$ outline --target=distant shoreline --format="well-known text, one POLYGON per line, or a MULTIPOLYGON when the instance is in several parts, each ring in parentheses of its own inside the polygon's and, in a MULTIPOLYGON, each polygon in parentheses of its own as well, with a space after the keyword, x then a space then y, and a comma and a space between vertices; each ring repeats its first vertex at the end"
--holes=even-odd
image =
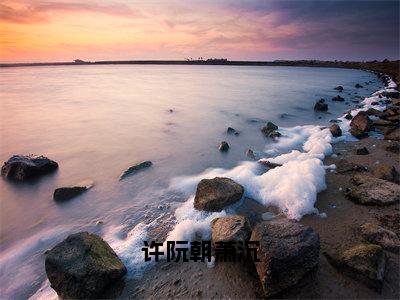
POLYGON ((0 68, 17 67, 53 66, 70 66, 93 65, 215 65, 238 66, 282 66, 305 67, 328 67, 337 68, 360 69, 384 73, 390 75, 397 82, 400 78, 400 61, 387 61, 353 62, 349 61, 345 62, 339 61, 327 61, 305 60, 288 61, 284 60, 280 61, 228 61, 218 60, 214 61, 198 60, 186 61, 188 60, 126 60, 122 61, 100 61, 88 62, 84 61, 76 62, 55 62, 33 63, 6 63, 0 64, 0 68))

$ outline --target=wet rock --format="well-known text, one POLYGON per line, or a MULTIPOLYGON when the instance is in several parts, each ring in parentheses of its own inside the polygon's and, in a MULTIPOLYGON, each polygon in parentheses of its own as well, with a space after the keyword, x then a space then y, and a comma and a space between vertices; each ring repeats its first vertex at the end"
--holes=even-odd
POLYGON ((278 126, 271 122, 267 122, 266 126, 264 126, 261 130, 263 134, 267 137, 273 132, 278 129, 278 126))
POLYGON ((258 274, 266 297, 271 297, 296 284, 303 278, 305 274, 314 269, 318 264, 320 244, 318 234, 313 231, 311 227, 305 226, 293 220, 285 219, 274 219, 270 221, 264 221, 257 224, 252 233, 250 240, 261 242, 256 253, 260 261, 255 263, 258 274))
POLYGON ((226 141, 222 141, 219 146, 219 149, 221 152, 225 152, 229 150, 229 145, 226 141))
POLYGON ((386 147, 385 149, 390 152, 398 154, 400 153, 400 147, 399 143, 392 143, 392 144, 386 147))
POLYGON ((227 130, 227 134, 239 135, 239 131, 238 133, 234 128, 230 127, 228 127, 227 130))
POLYGON ((386 258, 381 246, 370 244, 359 244, 339 254, 332 254, 324 253, 330 262, 338 269, 352 278, 365 284, 369 287, 381 292, 381 290, 385 271, 386 258))
POLYGON ((264 159, 260 159, 259 161, 258 159, 258 163, 259 163, 266 167, 270 169, 273 169, 277 167, 281 167, 282 165, 283 164, 274 163, 264 159))
POLYGON ((380 164, 376 166, 375 166, 372 173, 373 173, 374 177, 381 179, 390 181, 395 182, 399 182, 399 174, 395 167, 392 165, 384 164, 380 164))
POLYGON ((370 108, 366 111, 365 112, 368 116, 372 116, 370 115, 374 116, 381 117, 384 113, 378 110, 373 108, 370 108))
POLYGON ((224 208, 240 200, 244 192, 244 188, 239 184, 232 180, 228 178, 216 177, 212 179, 202 179, 198 184, 194 201, 194 208, 198 210, 207 211, 214 211, 212 212, 220 211, 224 208))
POLYGON ((282 136, 282 135, 281 133, 277 131, 274 131, 272 132, 267 136, 274 139, 276 139, 282 136))
POLYGON ((340 123, 343 121, 338 119, 337 119, 333 119, 328 122, 333 123, 340 123))
POLYGON ((93 182, 91 181, 87 181, 77 185, 68 187, 63 187, 55 189, 53 196, 54 201, 65 201, 73 198, 78 196, 92 187, 93 187, 93 182))
POLYGON ((340 159, 335 163, 336 167, 336 171, 337 173, 342 174, 350 172, 358 172, 367 170, 362 166, 358 164, 347 161, 349 160, 344 159, 340 159))
POLYGON ((333 89, 336 90, 340 92, 342 92, 344 88, 342 86, 338 86, 333 89))
POLYGON ((352 181, 356 186, 352 188, 346 193, 346 197, 351 200, 357 203, 367 205, 372 205, 383 206, 392 204, 400 200, 400 186, 394 183, 385 180, 372 177, 364 175, 356 175, 352 177, 352 181))
POLYGON ((98 298, 108 285, 117 281, 123 277, 127 272, 126 268, 109 245, 97 235, 86 232, 80 232, 69 236, 62 242, 58 244, 47 253, 45 260, 45 265, 46 273, 52 287, 60 297, 80 299, 87 298, 98 298))
POLYGON ((373 126, 376 127, 392 127, 394 125, 393 122, 387 120, 381 119, 377 119, 379 120, 373 120, 373 126))
POLYGON ((379 105, 379 102, 375 101, 374 101, 370 103, 372 104, 371 105, 375 106, 379 105))
POLYGON ((356 154, 359 155, 368 155, 369 153, 368 149, 365 147, 357 149, 356 150, 356 154))
POLYGON ((120 179, 121 180, 138 172, 151 166, 152 166, 152 162, 150 161, 145 161, 134 165, 130 167, 121 174, 120 179))
POLYGON ((384 139, 387 140, 400 141, 400 128, 394 128, 386 131, 384 135, 384 139))
POLYGON ((349 131, 350 134, 359 139, 360 139, 368 137, 368 132, 363 131, 357 128, 350 128, 349 131))
POLYGON ((396 254, 400 249, 400 240, 396 233, 392 231, 385 229, 378 225, 371 223, 364 223, 360 228, 360 234, 364 241, 374 244, 380 245, 383 249, 395 252, 396 254))
POLYGON ((219 242, 242 241, 243 243, 249 239, 251 234, 251 229, 250 224, 246 217, 237 215, 232 215, 214 219, 211 223, 212 241, 214 243, 219 242))
POLYGON ((334 97, 333 96, 332 101, 343 102, 345 99, 342 97, 338 95, 334 97))
POLYGON ((355 85, 355 88, 363 88, 363 86, 358 83, 355 85))
POLYGON ((348 120, 350 120, 354 117, 349 113, 347 113, 344 118, 348 120))
POLYGON ((363 131, 363 132, 367 132, 371 130, 373 125, 372 120, 371 120, 366 112, 361 111, 353 118, 350 124, 350 127, 353 128, 363 131))
POLYGON ((342 135, 342 131, 339 125, 335 124, 332 124, 330 127, 330 131, 333 137, 338 137, 342 135))
POLYGON ((326 104, 324 99, 321 99, 317 101, 314 106, 314 110, 317 111, 328 111, 328 104, 326 104))
POLYGON ((3 165, 1 169, 1 175, 8 179, 19 181, 23 181, 37 178, 44 175, 54 172, 58 167, 58 163, 46 157, 42 156, 26 156, 14 155, 7 161, 3 165))
POLYGON ((246 151, 246 156, 254 160, 256 160, 256 156, 253 150, 249 149, 246 151))
POLYGON ((389 229, 394 232, 399 236, 400 236, 400 214, 398 212, 387 214, 380 216, 376 217, 381 225, 382 226, 389 229))

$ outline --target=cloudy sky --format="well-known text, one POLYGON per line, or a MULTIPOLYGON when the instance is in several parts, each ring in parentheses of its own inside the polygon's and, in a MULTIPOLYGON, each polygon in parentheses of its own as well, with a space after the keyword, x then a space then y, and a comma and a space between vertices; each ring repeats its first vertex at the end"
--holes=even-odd
POLYGON ((183 0, 179 1, 165 0, 152 1, 104 0, 44 0, 0 0, 0 62, 68 61, 78 58, 88 60, 163 59, 183 59, 187 57, 225 57, 231 60, 319 59, 329 59, 350 60, 399 59, 399 1, 332 1, 328 0, 312 1, 293 0, 287 1, 273 1, 183 0))

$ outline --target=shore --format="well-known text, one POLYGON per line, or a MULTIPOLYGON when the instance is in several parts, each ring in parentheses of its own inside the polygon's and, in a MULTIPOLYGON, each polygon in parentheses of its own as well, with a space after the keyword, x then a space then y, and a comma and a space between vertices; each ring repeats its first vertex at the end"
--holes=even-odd
MULTIPOLYGON (((385 298, 396 299, 400 297, 399 284, 400 276, 399 251, 385 251, 386 261, 386 268, 381 292, 371 289, 363 283, 341 272, 331 264, 327 258, 326 253, 338 253, 364 242, 360 234, 360 227, 369 222, 396 233, 399 237, 399 203, 385 206, 363 205, 349 200, 345 193, 354 187, 351 180, 354 175, 359 174, 376 177, 374 170, 381 165, 395 166, 399 170, 399 159, 398 148, 399 142, 380 138, 368 137, 354 142, 344 141, 333 144, 333 155, 325 158, 324 165, 331 165, 343 160, 360 167, 353 170, 331 171, 327 170, 326 179, 327 188, 317 195, 316 208, 321 212, 326 213, 326 218, 319 215, 305 215, 299 223, 309 226, 319 234, 321 247, 318 268, 304 277, 298 284, 279 294, 276 298, 367 298, 372 299, 385 298), (369 151, 367 155, 356 155, 356 149, 365 148, 369 151)), ((160 262, 141 278, 127 280, 125 284, 109 290, 105 297, 130 298, 204 298, 208 299, 219 298, 263 298, 263 292, 256 269, 253 264, 233 263, 217 263, 214 268, 209 268, 203 263, 174 263, 160 262)), ((259 220, 268 209, 251 199, 246 199, 236 212, 259 220)))

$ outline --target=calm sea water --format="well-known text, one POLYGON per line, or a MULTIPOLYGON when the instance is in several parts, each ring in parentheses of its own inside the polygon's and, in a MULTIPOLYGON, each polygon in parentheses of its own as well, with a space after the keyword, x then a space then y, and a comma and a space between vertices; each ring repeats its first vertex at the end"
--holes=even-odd
POLYGON ((102 233, 97 221, 103 221, 102 228, 117 224, 132 226, 144 218, 154 218, 161 213, 160 207, 178 199, 164 191, 174 176, 199 173, 210 167, 233 167, 240 161, 246 160, 245 151, 249 148, 261 152, 270 141, 262 136, 260 129, 267 119, 282 127, 309 124, 325 124, 350 108, 346 103, 329 101, 337 93, 332 88, 341 84, 346 90, 341 94, 349 103, 357 96, 366 96, 383 86, 372 74, 363 71, 325 68, 204 66, 114 66, 89 66, 10 68, 0 68, 0 160, 5 161, 14 154, 33 154, 44 155, 57 161, 60 167, 57 172, 32 183, 17 184, 0 179, 0 242, 0 278, 2 293, 6 298, 24 298, 32 295, 45 279, 43 252, 73 232, 87 230, 102 233), (55 188, 74 184, 89 178, 95 182, 94 188, 80 197, 61 204, 53 202, 52 195, 55 188), (134 163, 149 159, 154 163, 152 167, 122 181, 117 180, 122 171, 134 163), (327 99, 330 114, 314 113, 313 104, 321 97, 327 99), (217 148, 221 140, 227 140, 232 147, 227 154, 221 154, 217 148), (225 131, 229 125, 240 132, 240 136, 228 136, 225 131), (355 84, 373 81, 363 89, 354 89, 355 84))

